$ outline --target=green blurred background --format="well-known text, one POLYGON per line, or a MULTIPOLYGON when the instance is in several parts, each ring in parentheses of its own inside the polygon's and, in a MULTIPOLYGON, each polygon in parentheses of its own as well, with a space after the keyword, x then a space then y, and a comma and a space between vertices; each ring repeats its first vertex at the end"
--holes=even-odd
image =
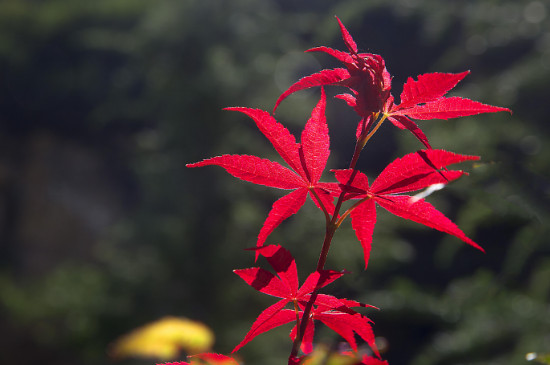
MULTIPOLYGON (((184 316, 204 322, 216 331, 216 352, 228 353, 240 341, 259 312, 274 299, 255 292, 230 271, 255 265, 249 251, 271 205, 281 192, 237 181, 219 168, 185 169, 184 164, 222 153, 247 153, 277 160, 274 150, 245 115, 221 110, 227 106, 246 106, 271 110, 278 95, 301 76, 337 65, 329 55, 302 53, 319 44, 344 49, 334 15, 341 17, 362 50, 383 55, 393 79, 394 95, 398 96, 405 78, 428 72, 472 72, 456 90, 456 94, 514 110, 513 116, 503 113, 420 124, 435 148, 482 156, 482 163, 466 166, 471 174, 428 198, 488 251, 485 255, 453 238, 380 211, 369 269, 363 272, 361 249, 348 223, 337 233, 327 267, 353 272, 327 289, 330 293, 367 302, 382 309, 366 312, 375 322, 375 331, 390 364, 523 364, 526 352, 550 352, 550 209, 550 120, 544 109, 550 103, 550 3, 546 1, 330 0, 153 0, 48 0, 0 0, 0 356, 1 364, 97 364, 116 363, 106 355, 109 344, 123 333, 166 315, 184 316)), ((322 240, 324 219, 310 202, 300 213, 280 226, 270 237, 270 243, 281 243, 295 255, 302 277, 314 269, 322 240)), ((413 136, 386 124, 366 148, 358 166, 373 179, 392 159, 422 147, 413 136)), ((357 116, 341 101, 330 99, 327 111, 332 153, 328 168, 345 168, 352 153, 357 116)), ((248 364, 283 364, 290 351, 289 326, 256 338, 240 352, 248 364)), ((299 133, 319 96, 319 89, 294 94, 282 104, 276 116, 294 132, 299 133)), ((318 340, 329 343, 339 340, 320 328, 318 340)), ((122 360, 119 364, 151 364, 154 360, 122 360)), ((344 91, 333 87, 328 95, 344 91)))

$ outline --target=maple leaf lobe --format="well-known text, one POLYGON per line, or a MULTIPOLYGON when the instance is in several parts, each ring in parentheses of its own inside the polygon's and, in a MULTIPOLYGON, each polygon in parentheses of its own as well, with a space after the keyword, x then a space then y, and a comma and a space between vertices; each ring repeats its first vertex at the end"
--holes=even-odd
POLYGON ((411 220, 416 222, 452 235, 482 251, 485 251, 479 245, 468 237, 448 218, 423 199, 401 194, 426 188, 435 184, 446 184, 462 176, 465 172, 458 170, 447 170, 446 166, 470 160, 479 160, 479 156, 462 155, 443 150, 427 149, 408 154, 393 161, 383 170, 370 186, 367 178, 362 172, 356 172, 356 176, 350 187, 348 183, 354 170, 335 170, 335 176, 339 182, 352 192, 346 199, 362 200, 350 213, 353 228, 363 248, 366 269, 371 250, 373 233, 376 220, 376 205, 380 206, 391 213, 405 219, 411 220))

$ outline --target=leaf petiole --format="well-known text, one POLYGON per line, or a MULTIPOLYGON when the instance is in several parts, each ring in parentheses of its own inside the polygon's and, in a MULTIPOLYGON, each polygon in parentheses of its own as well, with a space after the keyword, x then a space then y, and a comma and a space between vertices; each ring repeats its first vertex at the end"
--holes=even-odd
POLYGON ((354 204, 349 208, 345 211, 335 224, 338 228, 339 227, 346 217, 359 205, 372 197, 368 196, 360 200, 354 204))
POLYGON ((300 336, 301 330, 301 323, 299 313, 299 308, 296 300, 294 300, 293 303, 296 316, 296 337, 301 337, 303 336, 300 336))
POLYGON ((328 212, 322 201, 318 195, 314 188, 309 188, 309 192, 314 196, 318 203, 319 207, 321 207, 324 214, 325 215, 326 223, 327 227, 330 224, 331 220, 330 214, 328 212))
POLYGON ((361 150, 380 127, 385 120, 387 119, 388 115, 384 113, 380 117, 380 119, 375 123, 377 123, 374 127, 366 136, 362 138, 357 142, 360 147, 361 150))

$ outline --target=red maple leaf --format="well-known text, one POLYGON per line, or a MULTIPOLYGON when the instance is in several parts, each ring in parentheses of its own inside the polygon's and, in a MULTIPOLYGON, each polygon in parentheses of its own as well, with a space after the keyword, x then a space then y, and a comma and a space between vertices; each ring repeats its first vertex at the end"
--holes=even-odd
POLYGON ((444 95, 453 88, 470 72, 468 71, 456 74, 450 73, 430 73, 418 76, 416 81, 410 77, 404 85, 400 96, 401 104, 394 104, 394 97, 390 94, 391 86, 391 77, 381 56, 369 53, 358 53, 358 48, 351 36, 339 19, 337 18, 348 53, 325 47, 314 48, 308 51, 321 51, 327 53, 342 62, 347 67, 322 71, 303 78, 295 83, 280 96, 275 105, 274 112, 281 101, 294 92, 315 86, 332 85, 347 86, 353 94, 344 94, 336 96, 347 102, 362 118, 358 127, 357 138, 364 134, 376 119, 386 118, 400 129, 407 129, 427 147, 431 148, 427 138, 415 122, 410 119, 428 120, 433 119, 447 119, 474 115, 482 113, 505 111, 512 112, 508 109, 489 105, 459 97, 453 97, 445 98, 444 95))
POLYGON ((483 251, 479 245, 469 238, 449 219, 422 198, 401 194, 414 191, 438 184, 445 184, 465 174, 463 171, 442 169, 449 165, 469 160, 479 160, 478 156, 461 155, 442 150, 428 149, 409 154, 390 163, 370 186, 367 177, 356 170, 357 174, 351 185, 347 185, 353 170, 336 170, 335 174, 343 190, 347 192, 347 199, 360 199, 361 201, 353 207, 350 214, 352 221, 352 226, 363 248, 364 253, 365 267, 367 266, 371 248, 373 231, 376 221, 376 204, 396 215, 458 237, 463 241, 483 251))
MULTIPOLYGON (((372 321, 365 316, 354 311, 350 311, 350 308, 357 307, 374 307, 360 303, 356 301, 345 299, 337 299, 342 305, 336 303, 331 306, 320 304, 313 308, 309 316, 308 321, 303 338, 301 348, 305 354, 309 354, 313 349, 314 325, 314 320, 319 320, 341 336, 346 340, 354 351, 357 351, 357 344, 355 338, 355 334, 359 335, 373 350, 379 356, 378 350, 375 344, 375 337, 371 325, 372 321)), ((297 334, 297 326, 295 326, 290 333, 291 339, 294 340, 297 334)), ((303 305, 299 302, 299 306, 303 309, 303 305)))
POLYGON ((400 129, 409 129, 426 147, 431 148, 427 138, 417 125, 410 118, 422 120, 439 119, 447 120, 447 119, 474 115, 478 114, 505 111, 511 112, 510 109, 488 105, 468 99, 459 97, 443 97, 447 93, 470 72, 466 71, 458 74, 448 73, 430 73, 418 76, 416 81, 409 77, 403 88, 400 98, 401 104, 394 105, 393 95, 389 97, 384 106, 383 115, 400 129))
POLYGON ((320 101, 313 110, 310 118, 306 124, 301 136, 301 143, 297 143, 294 136, 281 124, 274 119, 268 112, 262 110, 240 107, 226 109, 240 111, 253 119, 260 130, 268 139, 286 163, 290 166, 291 170, 275 162, 248 155, 225 155, 215 157, 187 165, 187 167, 199 167, 209 165, 217 165, 223 167, 230 174, 243 180, 275 188, 293 190, 275 202, 258 236, 257 246, 262 246, 270 233, 284 220, 297 212, 303 205, 309 193, 317 206, 328 214, 333 214, 334 208, 334 200, 333 195, 340 190, 335 183, 323 183, 319 181, 326 165, 330 153, 329 146, 329 137, 325 114, 326 96, 322 89, 320 101))
MULTIPOLYGON (((284 324, 299 320, 303 314, 302 309, 311 298, 311 293, 327 285, 342 276, 343 272, 328 270, 317 271, 309 275, 300 288, 295 260, 289 251, 278 245, 268 245, 255 249, 257 253, 265 257, 275 271, 276 275, 266 270, 256 267, 233 271, 247 283, 262 293, 274 296, 281 299, 260 313, 243 340, 232 350, 235 352, 258 335, 284 324), (283 309, 288 304, 293 304, 295 309, 283 309)), ((355 330, 362 336, 366 334, 364 326, 366 318, 349 308, 349 306, 367 306, 360 303, 345 299, 339 299, 330 295, 318 294, 313 304, 320 308, 314 313, 315 319, 320 319, 332 328, 339 328, 341 333, 347 334, 343 337, 349 340, 349 334, 351 323, 343 324, 338 324, 336 320, 324 319, 331 315, 326 312, 335 311, 351 316, 356 315, 360 317, 353 317, 354 322, 362 325, 355 330)), ((356 342, 350 342, 351 347, 356 342)), ((308 339, 312 338, 313 332, 308 339)))
POLYGON ((391 85, 391 77, 385 66, 384 60, 381 56, 370 53, 358 53, 358 47, 347 30, 338 18, 337 19, 346 45, 349 53, 322 46, 310 49, 306 52, 318 51, 327 53, 342 62, 346 68, 339 68, 326 70, 304 77, 295 83, 281 95, 275 103, 274 112, 282 101, 291 94, 297 91, 316 86, 331 85, 345 86, 351 89, 354 95, 348 95, 355 109, 362 117, 367 117, 381 110, 390 93, 391 85))

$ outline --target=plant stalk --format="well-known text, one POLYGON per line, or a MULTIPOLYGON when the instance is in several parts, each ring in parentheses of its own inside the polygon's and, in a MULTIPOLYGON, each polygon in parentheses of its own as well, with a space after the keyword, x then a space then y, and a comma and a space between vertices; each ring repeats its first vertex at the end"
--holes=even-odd
MULTIPOLYGON (((321 272, 324 268, 333 237, 341 222, 339 218, 339 213, 346 194, 345 192, 341 192, 337 201, 334 212, 330 221, 327 219, 325 238, 324 239, 316 270, 321 272)), ((313 292, 303 311, 302 320, 297 322, 297 335, 294 341, 289 360, 296 357, 303 338, 312 309, 318 295, 319 287, 318 282, 313 292)), ((346 185, 351 185, 357 174, 355 168, 361 152, 365 145, 368 141, 378 129, 386 118, 384 114, 380 119, 374 128, 368 134, 368 130, 364 130, 360 137, 357 141, 352 159, 348 169, 354 169, 346 185)))

